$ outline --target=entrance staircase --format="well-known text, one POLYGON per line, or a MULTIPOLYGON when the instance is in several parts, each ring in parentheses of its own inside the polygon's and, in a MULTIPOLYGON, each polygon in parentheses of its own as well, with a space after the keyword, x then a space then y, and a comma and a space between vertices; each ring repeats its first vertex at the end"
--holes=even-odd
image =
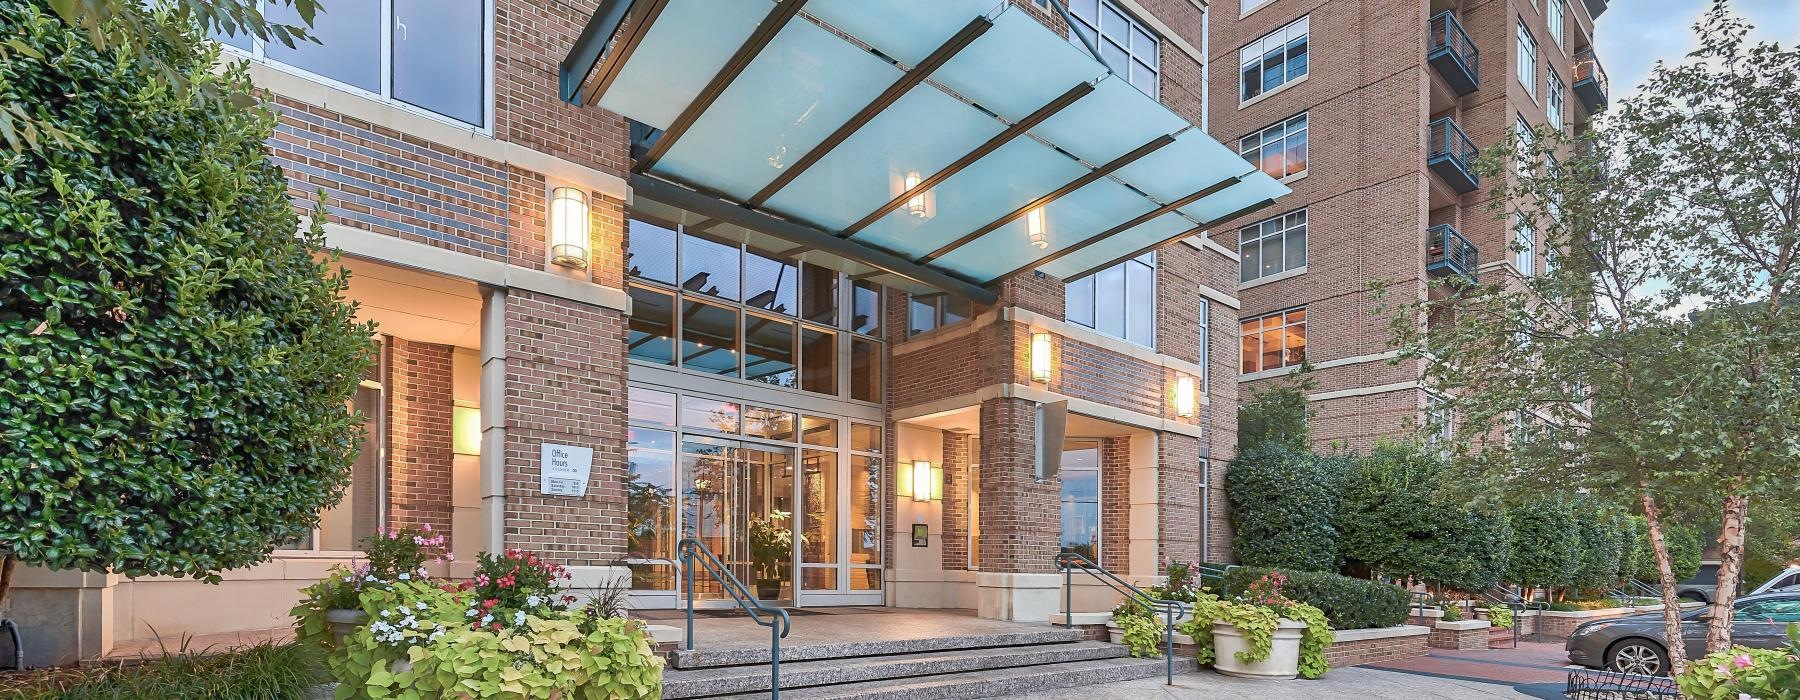
MULTIPOLYGON (((1085 640, 1081 631, 1046 626, 1040 629, 943 637, 782 646, 780 680, 782 698, 821 699, 919 700, 985 698, 1118 681, 1163 676, 1166 664, 1162 659, 1130 659, 1125 646, 1085 640)), ((770 696, 769 652, 768 648, 702 649, 675 651, 664 677, 664 698, 766 698, 770 696)), ((1195 670, 1192 657, 1175 659, 1177 673, 1195 670)), ((860 620, 844 619, 841 624, 881 624, 877 615, 860 620)), ((868 638, 879 638, 879 629, 870 628, 868 638)))

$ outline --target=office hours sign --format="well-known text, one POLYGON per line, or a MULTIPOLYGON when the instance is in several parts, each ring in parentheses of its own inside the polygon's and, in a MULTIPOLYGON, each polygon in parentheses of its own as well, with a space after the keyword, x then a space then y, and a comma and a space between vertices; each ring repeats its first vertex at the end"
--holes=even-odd
POLYGON ((592 467, 593 449, 587 447, 542 443, 541 448, 541 493, 545 495, 582 497, 586 494, 592 467))

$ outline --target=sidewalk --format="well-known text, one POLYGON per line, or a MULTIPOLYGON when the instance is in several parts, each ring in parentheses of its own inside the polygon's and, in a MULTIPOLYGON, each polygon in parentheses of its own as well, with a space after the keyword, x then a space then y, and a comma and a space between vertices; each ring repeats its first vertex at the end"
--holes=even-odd
POLYGON ((1360 667, 1333 670, 1320 680, 1267 681, 1227 677, 1209 670, 1176 676, 1176 686, 1167 686, 1161 677, 1010 697, 1044 700, 1132 700, 1210 698, 1253 700, 1338 700, 1346 698, 1378 699, 1487 700, 1526 700, 1532 698, 1559 698, 1562 685, 1556 684, 1553 695, 1521 692, 1510 685, 1439 677, 1360 667))

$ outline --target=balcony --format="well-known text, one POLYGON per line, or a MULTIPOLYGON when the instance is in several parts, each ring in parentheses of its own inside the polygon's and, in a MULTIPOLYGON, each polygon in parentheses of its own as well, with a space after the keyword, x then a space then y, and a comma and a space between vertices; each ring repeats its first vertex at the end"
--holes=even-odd
POLYGON ((1583 3, 1590 17, 1597 18, 1607 9, 1608 4, 1608 0, 1583 0, 1583 3))
POLYGON ((1597 113, 1606 107, 1608 100, 1608 84, 1606 74, 1590 48, 1576 53, 1573 58, 1573 90, 1589 113, 1597 113))
POLYGON ((1472 283, 1476 281, 1479 264, 1479 252, 1476 246, 1463 237, 1450 225, 1436 225, 1427 230, 1427 245, 1428 249, 1426 269, 1428 275, 1439 278, 1461 277, 1472 283))
POLYGON ((1477 90, 1479 81, 1479 52, 1452 12, 1443 11, 1432 18, 1427 59, 1430 64, 1458 96, 1463 96, 1477 90))
POLYGON ((1436 119, 1428 125, 1427 164, 1440 179, 1459 194, 1465 194, 1476 189, 1479 183, 1478 177, 1473 170, 1473 161, 1477 154, 1477 148, 1449 117, 1436 119))

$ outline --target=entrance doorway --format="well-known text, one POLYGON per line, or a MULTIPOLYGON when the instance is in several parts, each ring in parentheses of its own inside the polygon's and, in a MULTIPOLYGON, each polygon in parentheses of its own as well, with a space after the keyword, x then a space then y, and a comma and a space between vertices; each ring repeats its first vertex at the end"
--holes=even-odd
MULTIPOLYGON (((795 486, 793 449, 703 437, 689 437, 682 445, 683 517, 688 535, 704 542, 738 580, 760 601, 791 603, 794 599, 795 559, 795 486)), ((729 600, 720 583, 709 577, 697 577, 694 583, 696 600, 729 600)))

